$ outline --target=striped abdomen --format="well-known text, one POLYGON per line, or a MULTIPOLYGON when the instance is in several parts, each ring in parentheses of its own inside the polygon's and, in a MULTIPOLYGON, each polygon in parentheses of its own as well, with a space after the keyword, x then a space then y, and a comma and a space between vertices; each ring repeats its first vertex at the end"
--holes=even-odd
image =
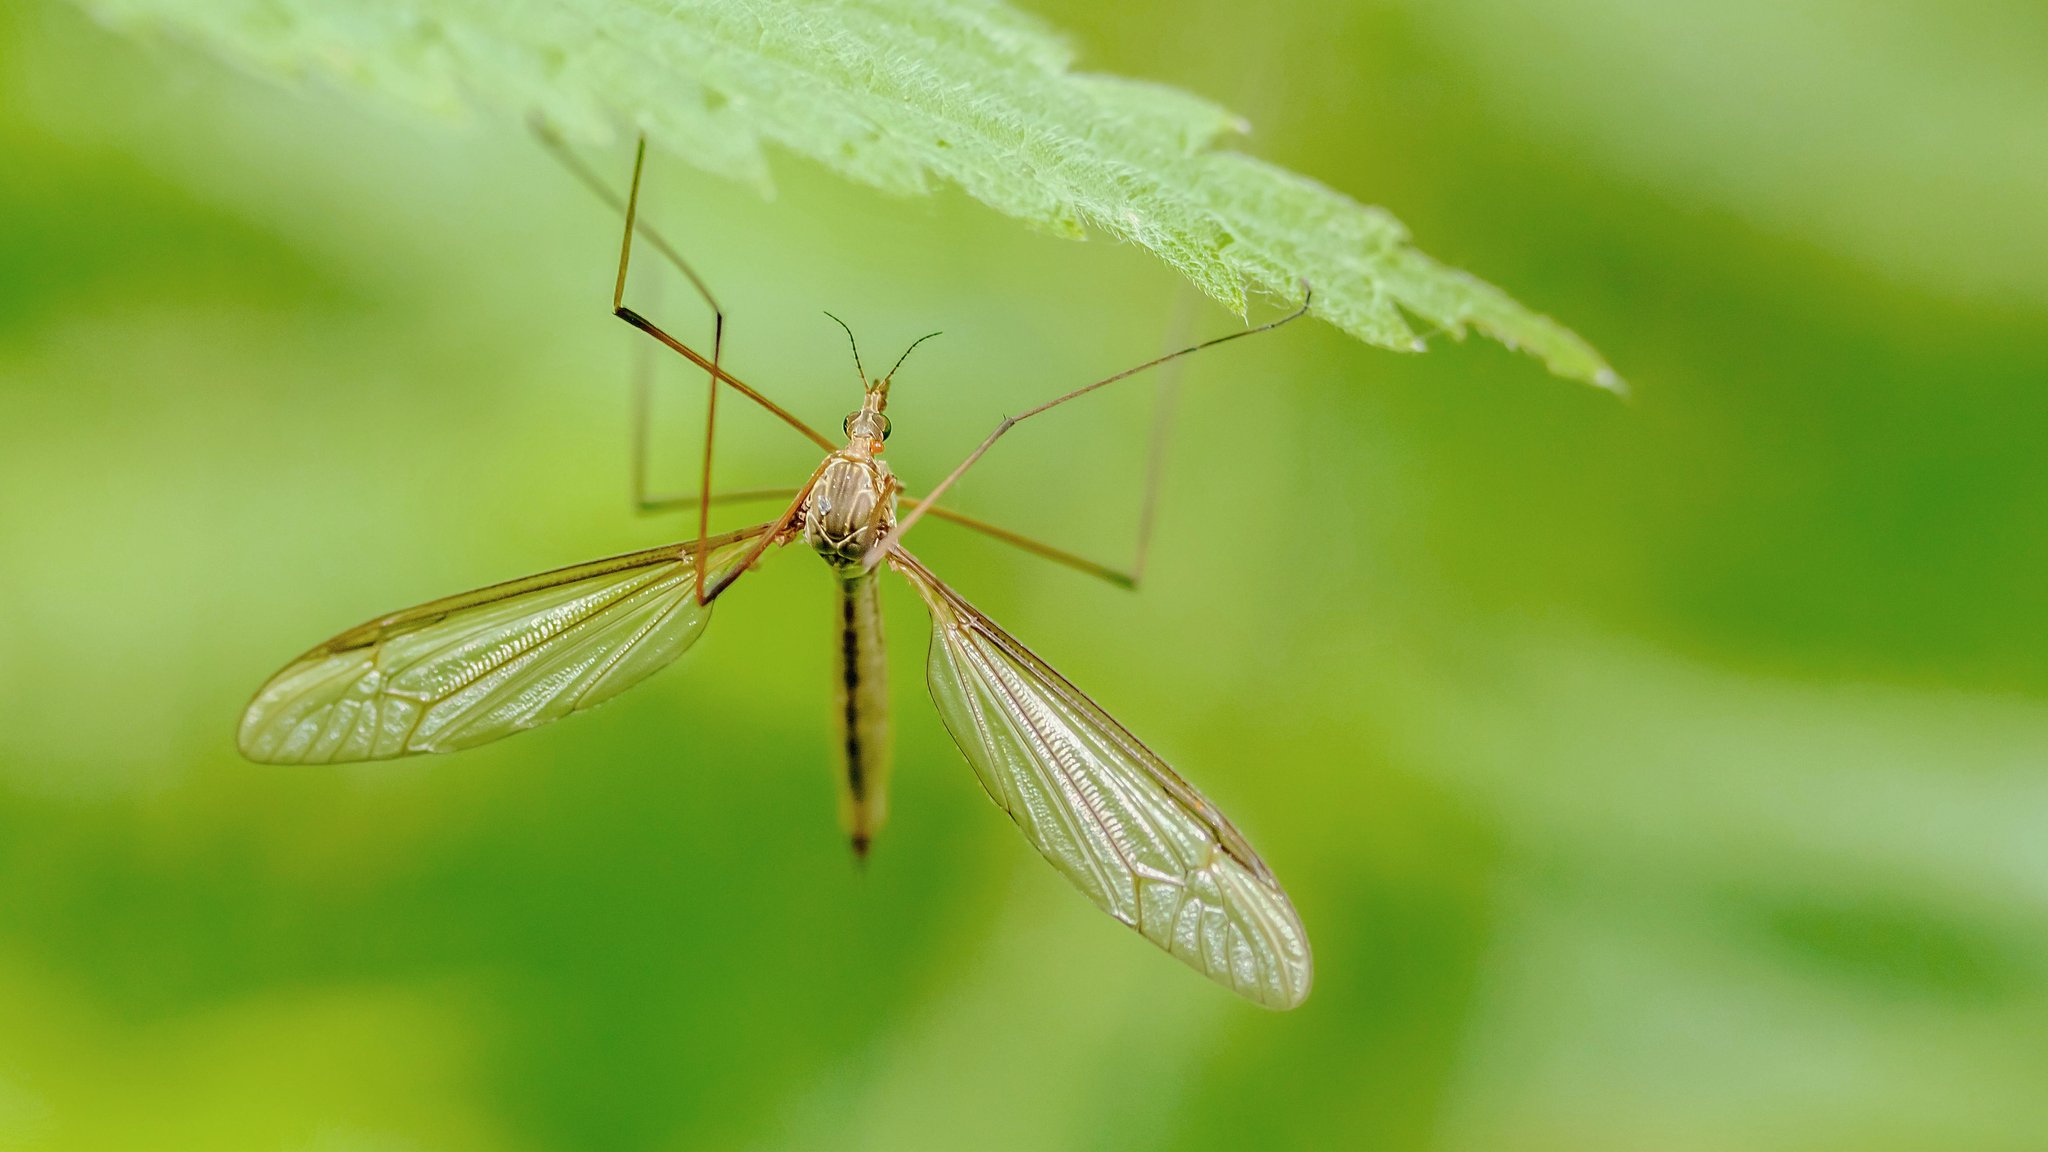
POLYGON ((877 570, 864 572, 851 567, 838 570, 841 592, 839 689, 838 694, 842 733, 841 819, 857 855, 865 857, 870 841, 886 819, 886 797, 891 750, 891 732, 886 683, 886 662, 877 570))

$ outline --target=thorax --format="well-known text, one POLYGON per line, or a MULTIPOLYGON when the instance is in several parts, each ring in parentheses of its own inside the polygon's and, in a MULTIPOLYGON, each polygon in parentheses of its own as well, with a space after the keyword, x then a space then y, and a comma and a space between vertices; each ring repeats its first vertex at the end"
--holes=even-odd
POLYGON ((844 449, 830 457, 805 502, 803 512, 803 535, 805 542, 829 562, 842 566, 854 563, 896 523, 898 485, 887 464, 869 454, 844 449))

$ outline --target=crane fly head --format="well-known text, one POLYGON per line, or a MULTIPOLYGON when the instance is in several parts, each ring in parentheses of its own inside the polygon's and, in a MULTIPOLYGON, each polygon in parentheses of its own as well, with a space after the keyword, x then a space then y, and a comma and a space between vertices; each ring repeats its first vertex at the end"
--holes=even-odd
POLYGON ((828 311, 827 315, 846 331, 855 361, 857 373, 863 384, 863 396, 861 407, 847 416, 843 423, 843 430, 850 440, 864 445, 869 452, 879 453, 891 430, 891 422, 885 413, 890 385, 895 372, 918 345, 940 333, 931 333, 913 342, 883 376, 870 378, 866 375, 859 357, 857 343, 849 326, 828 311))

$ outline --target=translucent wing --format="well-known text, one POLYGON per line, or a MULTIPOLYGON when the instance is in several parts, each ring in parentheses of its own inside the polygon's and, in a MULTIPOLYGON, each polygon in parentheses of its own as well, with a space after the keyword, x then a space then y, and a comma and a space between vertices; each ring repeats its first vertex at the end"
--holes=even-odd
POLYGON ((1290 1009, 1305 999, 1312 979, 1312 958, 1300 920, 1273 875, 1237 830, 1206 799, 1111 717, 907 554, 897 552, 890 559, 920 592, 934 618, 928 682, 942 719, 990 795, 1049 861, 1104 910, 1210 978, 1269 1008, 1290 1009))
MULTIPOLYGON (((239 748, 251 760, 273 763, 326 763, 371 760, 467 748, 546 723, 609 699, 669 663, 696 640, 709 616, 710 606, 697 604, 691 542, 595 561, 481 589, 382 617, 342 633, 299 657, 264 685, 243 714, 239 748)), ((769 527, 765 525, 711 540, 705 554, 707 584, 731 570, 769 527)))

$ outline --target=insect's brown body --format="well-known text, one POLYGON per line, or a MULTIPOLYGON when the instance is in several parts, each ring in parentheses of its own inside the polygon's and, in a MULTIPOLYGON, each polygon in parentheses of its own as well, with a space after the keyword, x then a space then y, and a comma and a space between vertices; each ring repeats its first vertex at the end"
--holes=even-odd
POLYGON ((885 818, 892 731, 888 710, 885 649, 877 572, 861 563, 866 553, 894 527, 901 484, 878 455, 887 432, 887 379, 867 384, 862 407, 847 418, 848 445, 828 457, 804 499, 799 517, 804 541, 833 567, 841 587, 838 698, 841 727, 841 821, 856 853, 863 857, 885 818))
POLYGON ((867 451, 849 447, 829 457, 802 510, 803 541, 837 568, 860 568, 864 554, 897 523, 897 501, 901 486, 886 464, 867 451))

